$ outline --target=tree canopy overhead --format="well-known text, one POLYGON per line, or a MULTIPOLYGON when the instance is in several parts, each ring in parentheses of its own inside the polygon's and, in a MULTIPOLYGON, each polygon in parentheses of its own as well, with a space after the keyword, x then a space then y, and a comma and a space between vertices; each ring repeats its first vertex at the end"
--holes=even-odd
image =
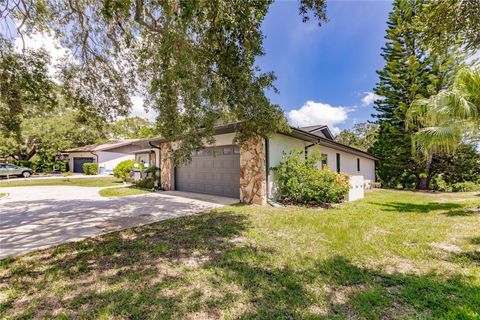
POLYGON ((443 49, 452 45, 459 45, 469 50, 480 50, 480 0, 438 0, 428 2, 424 11, 416 18, 416 24, 417 28, 420 32, 421 39, 426 46, 437 51, 442 51, 443 49))
MULTIPOLYGON (((140 91, 146 98, 146 105, 159 111, 157 126, 161 135, 172 140, 179 136, 184 137, 178 155, 188 157, 191 150, 200 147, 203 141, 212 139, 214 126, 218 121, 239 122, 237 139, 240 144, 254 135, 266 136, 278 130, 287 130, 285 118, 280 106, 272 104, 265 95, 265 90, 275 90, 273 83, 275 76, 272 72, 264 72, 255 66, 255 59, 263 53, 261 24, 272 1, 268 0, 75 0, 66 1, 46 0, 19 0, 6 2, 2 11, 4 19, 14 18, 17 23, 17 33, 21 35, 41 31, 52 31, 72 52, 74 59, 64 66, 62 76, 65 94, 74 106, 102 115, 125 114, 131 106, 130 97, 134 91, 140 91)), ((312 16, 320 22, 326 21, 326 0, 300 0, 299 13, 305 22, 312 16)))

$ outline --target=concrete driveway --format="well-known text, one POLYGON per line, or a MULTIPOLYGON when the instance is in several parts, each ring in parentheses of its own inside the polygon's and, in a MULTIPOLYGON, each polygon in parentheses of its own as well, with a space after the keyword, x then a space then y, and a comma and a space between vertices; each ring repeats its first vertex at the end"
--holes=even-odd
POLYGON ((101 234, 172 218, 180 217, 210 210, 228 204, 237 203, 237 199, 180 192, 160 192, 143 195, 109 198, 103 198, 98 195, 98 191, 103 188, 67 186, 36 186, 34 187, 20 187, 0 188, 0 192, 10 194, 5 198, 0 199, 0 259, 21 254, 35 250, 49 247, 66 242, 76 241, 101 234))

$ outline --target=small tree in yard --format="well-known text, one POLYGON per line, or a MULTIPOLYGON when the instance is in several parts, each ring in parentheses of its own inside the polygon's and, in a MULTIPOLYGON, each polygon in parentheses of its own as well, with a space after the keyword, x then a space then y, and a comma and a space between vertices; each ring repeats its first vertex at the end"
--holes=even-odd
POLYGON ((277 180, 280 199, 287 202, 291 202, 299 204, 319 204, 323 205, 342 202, 347 196, 349 189, 349 177, 344 174, 334 172, 326 168, 319 170, 317 167, 320 158, 314 154, 304 158, 301 151, 297 151, 285 156, 284 159, 274 170, 277 180))

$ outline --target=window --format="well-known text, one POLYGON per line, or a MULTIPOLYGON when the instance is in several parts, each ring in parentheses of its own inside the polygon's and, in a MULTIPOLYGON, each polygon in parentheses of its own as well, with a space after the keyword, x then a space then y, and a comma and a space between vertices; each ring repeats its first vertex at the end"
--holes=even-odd
POLYGON ((240 148, 238 146, 234 146, 233 153, 236 154, 240 154, 240 148))
POLYGON ((232 147, 223 147, 223 154, 226 155, 231 155, 233 151, 232 147))
POLYGON ((326 167, 324 166, 327 166, 328 160, 328 156, 327 154, 323 154, 321 156, 322 158, 321 163, 321 167, 322 169, 326 167))
POLYGON ((357 171, 360 171, 360 160, 361 159, 357 158, 357 171))
POLYGON ((337 172, 340 173, 340 163, 341 165, 340 160, 340 155, 338 152, 336 155, 336 162, 337 172))

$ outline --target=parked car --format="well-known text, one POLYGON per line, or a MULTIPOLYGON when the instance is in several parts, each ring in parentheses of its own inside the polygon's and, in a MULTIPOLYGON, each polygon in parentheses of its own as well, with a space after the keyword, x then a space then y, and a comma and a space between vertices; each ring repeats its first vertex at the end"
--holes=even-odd
POLYGON ((12 164, 0 164, 0 177, 13 176, 23 177, 26 178, 30 177, 32 175, 32 171, 30 168, 17 166, 12 164))

